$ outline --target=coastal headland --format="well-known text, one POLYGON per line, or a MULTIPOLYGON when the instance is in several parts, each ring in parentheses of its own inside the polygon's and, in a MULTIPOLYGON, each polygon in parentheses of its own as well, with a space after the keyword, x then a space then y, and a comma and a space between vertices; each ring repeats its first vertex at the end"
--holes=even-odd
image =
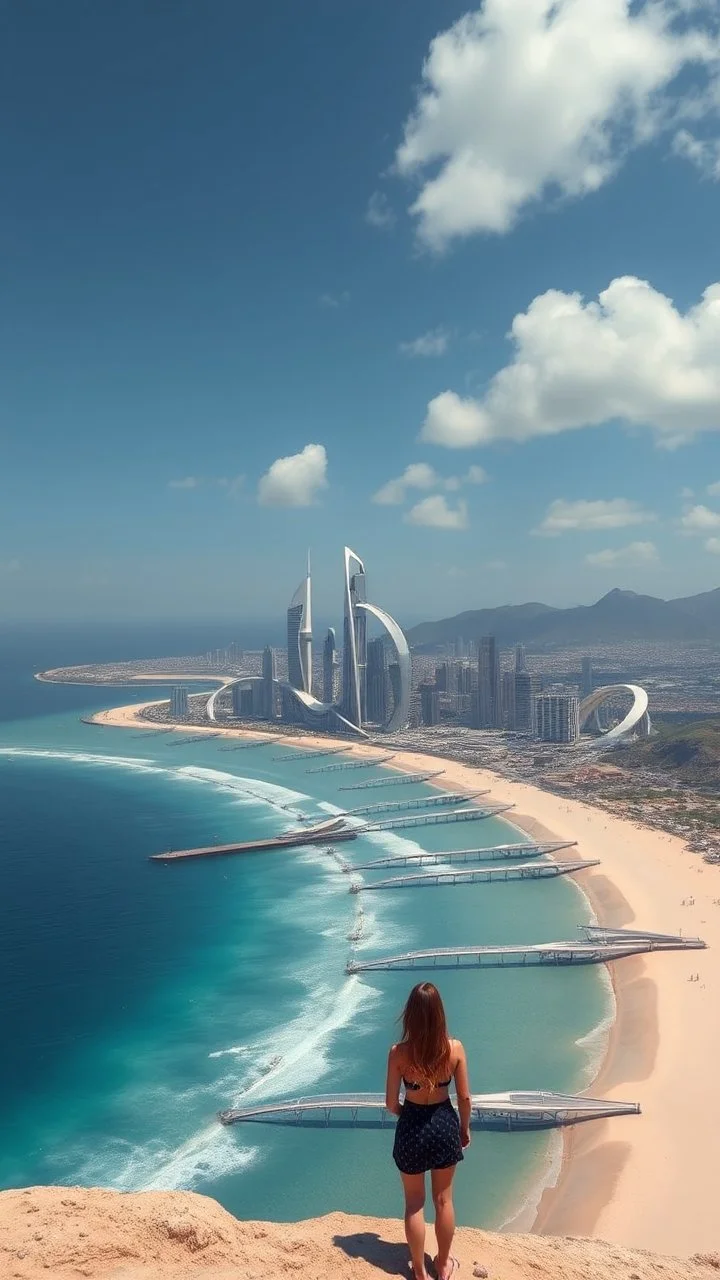
MULTIPOLYGON (((402 1221, 334 1213, 295 1223, 238 1221, 211 1198, 188 1191, 134 1193, 65 1187, 37 1187, 0 1192, 0 1274, 22 1280, 51 1276, 56 1280, 74 1280, 79 1276, 102 1280, 236 1280, 240 1277, 285 1280, 300 1273, 314 1280, 369 1280, 380 1275, 406 1275, 407 1253, 402 1221)), ((720 1257, 698 1250, 687 1260, 625 1249, 597 1240, 541 1238, 537 1236, 492 1233, 461 1226, 452 1245, 464 1277, 486 1276, 493 1280, 535 1280, 543 1276, 558 1280, 606 1280, 610 1277, 656 1280, 659 1275, 679 1280, 708 1280, 717 1274, 720 1257)), ((431 1227, 427 1234, 428 1258, 437 1251, 431 1227)))
MULTIPOLYGON (((655 1249, 680 1255, 717 1248, 716 1184, 720 1145, 720 1093, 716 1086, 720 1049, 720 1022, 715 1014, 720 983, 720 873, 686 848, 683 840, 575 800, 440 757, 400 750, 386 767, 418 773, 438 767, 443 790, 490 789, 490 801, 515 805, 511 822, 534 839, 577 840, 579 856, 602 861, 598 873, 583 872, 578 880, 601 925, 700 935, 708 942, 708 950, 689 954, 654 954, 649 962, 635 956, 610 968, 617 1008, 600 1073, 587 1092, 613 1099, 636 1098, 642 1105, 642 1117, 631 1124, 614 1118, 564 1134, 564 1155, 558 1182, 544 1193, 533 1229, 542 1233, 598 1236, 628 1247, 655 1249)), ((381 757, 383 747, 331 738, 283 734, 283 742, 303 748, 344 746, 353 757, 381 757)), ((130 728, 143 726, 144 703, 95 713, 94 724, 130 728)), ((262 738, 262 730, 222 728, 222 736, 262 738)))

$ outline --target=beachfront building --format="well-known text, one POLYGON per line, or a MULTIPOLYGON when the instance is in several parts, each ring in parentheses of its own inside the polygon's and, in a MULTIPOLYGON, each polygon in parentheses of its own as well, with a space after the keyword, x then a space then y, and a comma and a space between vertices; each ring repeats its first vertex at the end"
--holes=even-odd
POLYGON ((579 699, 576 694, 564 693, 546 693, 537 697, 535 705, 536 735, 540 741, 556 743, 571 744, 577 742, 580 734, 579 699))
POLYGON ((502 728, 501 682, 500 675, 499 654, 494 636, 484 636, 480 639, 478 655, 478 728, 502 728))
POLYGON ((336 634, 334 627, 329 627, 327 633, 323 648, 323 701, 328 704, 334 704, 336 699, 337 669, 336 634))
POLYGON ((542 689, 542 677, 525 671, 515 673, 514 686, 514 730, 519 733, 534 736, 536 727, 535 710, 535 701, 542 689))
POLYGON ((182 686, 174 686, 170 692, 170 711, 173 718, 182 719, 187 718, 189 709, 188 696, 188 691, 186 687, 182 686))
POLYGON ((270 720, 275 719, 275 710, 277 679, 277 660, 275 650, 266 645, 262 657, 262 713, 264 718, 270 720))

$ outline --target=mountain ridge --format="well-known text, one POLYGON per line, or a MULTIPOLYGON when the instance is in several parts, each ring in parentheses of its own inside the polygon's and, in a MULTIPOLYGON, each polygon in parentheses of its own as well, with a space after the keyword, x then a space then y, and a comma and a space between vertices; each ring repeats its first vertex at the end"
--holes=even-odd
POLYGON ((454 642, 458 637, 473 641, 485 634, 494 634, 500 644, 526 643, 540 646, 601 643, 636 640, 645 641, 699 641, 716 639, 720 633, 720 587, 693 596, 667 600, 616 588, 612 589, 593 604, 560 609, 537 602, 466 611, 448 618, 419 624, 407 631, 408 640, 416 649, 454 642))

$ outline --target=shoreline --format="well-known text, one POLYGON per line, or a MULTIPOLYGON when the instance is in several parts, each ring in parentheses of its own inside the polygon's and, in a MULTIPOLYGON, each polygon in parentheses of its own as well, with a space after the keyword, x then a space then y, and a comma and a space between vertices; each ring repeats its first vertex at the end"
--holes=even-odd
MULTIPOLYGON (((558 1180, 540 1194, 532 1230, 542 1235, 600 1235, 619 1244, 679 1254, 717 1249, 714 1188, 720 1103, 715 1084, 716 1065, 720 1058, 720 1027, 714 1019, 713 992, 720 989, 720 874, 689 852, 682 839, 610 814, 602 809, 439 756, 398 750, 386 767, 414 773, 442 767, 443 775, 433 785, 460 791, 489 787, 493 801, 517 806, 506 820, 533 839, 576 839, 583 857, 601 859, 601 869, 572 877, 601 924, 617 928, 632 923, 650 931, 701 934, 713 950, 627 958, 609 968, 616 1008, 600 1069, 584 1092, 617 1099, 641 1101, 642 1116, 634 1120, 616 1118, 562 1131, 562 1158, 558 1180), (678 1187, 683 1187, 683 1210, 678 1214, 678 1187), (699 973, 699 981, 690 983, 690 973, 699 973)), ((386 754, 387 748, 325 735, 282 735, 287 747, 343 746, 351 756, 370 758, 386 754)), ((94 713, 92 724, 119 727, 155 727, 140 719, 147 702, 94 713)), ((193 726, 193 732, 240 738, 263 738, 263 730, 193 726)))

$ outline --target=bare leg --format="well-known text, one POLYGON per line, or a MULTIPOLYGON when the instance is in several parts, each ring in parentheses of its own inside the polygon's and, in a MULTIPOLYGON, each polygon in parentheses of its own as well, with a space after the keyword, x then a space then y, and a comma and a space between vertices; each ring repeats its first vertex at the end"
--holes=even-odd
POLYGON ((431 1175, 433 1200, 435 1208, 435 1229, 438 1248, 436 1263, 439 1280, 446 1280, 450 1273, 450 1251, 455 1230, 455 1219, 452 1195, 452 1183, 456 1166, 432 1171, 431 1175))
POLYGON ((416 1280, 427 1280, 427 1273, 425 1267, 425 1224, 423 1212, 425 1201, 425 1174, 401 1174, 405 1197, 405 1231, 413 1268, 416 1280))

